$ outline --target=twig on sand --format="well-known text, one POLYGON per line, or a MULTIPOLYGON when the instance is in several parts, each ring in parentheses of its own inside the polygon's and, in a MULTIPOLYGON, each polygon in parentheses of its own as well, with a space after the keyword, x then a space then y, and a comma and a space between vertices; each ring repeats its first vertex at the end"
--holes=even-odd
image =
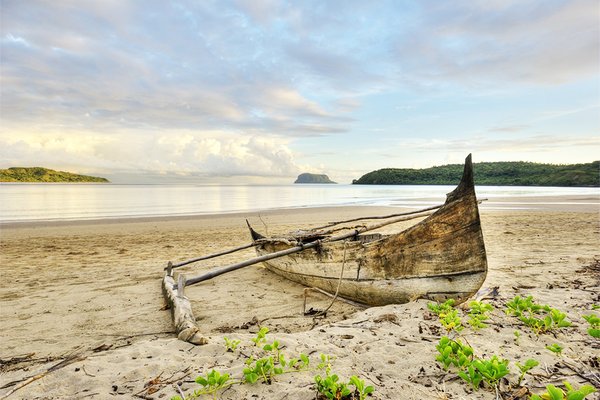
POLYGON ((38 374, 29 377, 23 380, 11 382, 3 387, 4 388, 11 386, 16 385, 16 386, 0 398, 0 399, 5 399, 18 390, 35 381, 42 378, 48 374, 55 371, 67 366, 75 362, 80 361, 86 358, 86 357, 79 354, 73 354, 65 359, 56 364, 55 364, 46 370, 38 374))
POLYGON ((0 358, 0 365, 4 365, 16 363, 19 363, 23 361, 30 361, 35 354, 36 353, 28 353, 26 354, 13 356, 9 358, 5 358, 5 359, 0 358))
POLYGON ((177 332, 171 330, 167 331, 149 332, 136 334, 128 335, 124 335, 120 333, 112 334, 101 334, 98 336, 106 336, 117 337, 117 339, 122 339, 120 340, 128 339, 136 337, 144 336, 159 335, 171 335, 177 332))
POLYGON ((95 377, 95 375, 90 374, 86 371, 84 366, 82 364, 82 369, 85 374, 86 375, 90 377, 95 377))
MULTIPOLYGON (((159 391, 165 386, 175 383, 190 375, 191 371, 189 366, 182 370, 174 372, 168 377, 164 379, 161 379, 162 374, 163 376, 164 371, 154 378, 149 381, 145 383, 144 388, 138 392, 133 394, 135 397, 146 398, 146 396, 150 395, 159 391), (180 373, 184 374, 174 379, 175 375, 180 374, 180 373)), ((185 399, 185 396, 181 397, 185 399)), ((178 387, 178 385, 174 385, 178 387)))
POLYGON ((181 396, 182 399, 185 399, 185 395, 182 390, 180 386, 176 384, 173 386, 175 386, 178 392, 181 396))
POLYGON ((591 383, 596 387, 600 387, 600 376, 591 371, 583 371, 579 369, 575 366, 565 361, 561 363, 580 377, 591 383))

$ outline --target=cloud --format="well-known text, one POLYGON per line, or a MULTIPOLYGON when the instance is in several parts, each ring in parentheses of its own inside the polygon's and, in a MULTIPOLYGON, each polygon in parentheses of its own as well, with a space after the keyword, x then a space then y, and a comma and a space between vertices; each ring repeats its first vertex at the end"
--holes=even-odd
POLYGON ((497 133, 506 133, 510 134, 520 132, 530 128, 530 125, 522 124, 517 124, 515 125, 497 126, 488 129, 488 132, 497 133))
MULTIPOLYGON (((599 35, 596 1, 493 1, 489 2, 385 1, 318 1, 294 2, 236 0, 216 2, 117 1, 83 2, 72 0, 56 1, 3 1, 0 38, 2 91, 0 139, 7 148, 0 149, 4 159, 19 164, 37 161, 52 165, 68 160, 83 167, 129 171, 275 175, 294 174, 298 171, 293 149, 320 150, 316 137, 339 136, 339 148, 355 156, 367 153, 350 135, 366 134, 384 124, 388 133, 411 118, 425 118, 430 125, 442 109, 466 92, 478 95, 477 101, 491 101, 481 94, 505 90, 515 98, 522 93, 570 84, 585 84, 597 78, 599 35), (428 109, 411 106, 428 103, 428 109), (392 111, 387 104, 402 105, 392 111)), ((520 124, 518 119, 498 117, 495 121, 517 121, 491 128, 490 132, 516 134, 539 130, 538 120, 520 124)), ((458 105, 452 111, 458 121, 468 119, 458 105)), ((486 121, 474 129, 481 132, 499 122, 486 121)), ((588 97, 571 106, 575 108, 591 104, 588 97)), ((497 142, 501 149, 509 142, 497 142)))
POLYGON ((224 132, 205 132, 201 135, 191 132, 176 134, 163 134, 159 133, 135 135, 115 135, 109 136, 92 133, 85 134, 79 133, 25 134, 18 137, 4 135, 0 135, 0 157, 7 166, 46 166, 52 168, 63 169, 74 166, 79 166, 80 170, 101 172, 112 171, 134 174, 179 174, 202 177, 219 176, 242 176, 287 177, 299 174, 300 168, 296 163, 292 153, 284 140, 252 136, 234 135, 224 132))
POLYGON ((432 82, 471 85, 510 83, 528 83, 554 85, 596 76, 599 66, 600 28, 597 22, 597 1, 527 1, 476 2, 464 1, 448 3, 421 3, 428 11, 421 13, 423 21, 396 38, 396 56, 399 66, 399 72, 404 78, 417 84, 424 79, 432 82))
POLYGON ((219 7, 185 3, 170 5, 160 2, 153 3, 152 7, 123 2, 122 6, 116 3, 79 7, 69 2, 55 4, 30 2, 26 4, 9 3, 4 11, 9 17, 3 19, 3 85, 2 108, 8 120, 23 124, 32 120, 49 123, 49 129, 58 124, 76 129, 109 131, 125 126, 131 129, 247 129, 273 136, 309 136, 344 132, 349 119, 340 114, 334 115, 325 110, 326 102, 310 98, 290 83, 277 51, 277 38, 271 37, 269 43, 264 42, 263 36, 274 34, 249 25, 242 13, 224 12, 219 7))
MULTIPOLYGON (((467 154, 471 152, 478 153, 494 154, 506 160, 513 160, 525 154, 540 154, 556 152, 570 152, 577 148, 591 154, 600 152, 600 138, 580 135, 562 135, 538 134, 530 136, 516 136, 497 138, 493 138, 477 135, 465 138, 411 139, 405 139, 402 143, 403 149, 409 149, 413 151, 444 152, 467 154)), ((391 158, 396 155, 388 154, 391 158)))

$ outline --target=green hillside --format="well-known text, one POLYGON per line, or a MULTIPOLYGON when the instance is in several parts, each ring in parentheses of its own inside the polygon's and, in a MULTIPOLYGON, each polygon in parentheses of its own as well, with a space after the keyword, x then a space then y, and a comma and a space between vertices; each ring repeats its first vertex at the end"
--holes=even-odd
POLYGON ((14 167, 6 169, 0 169, 0 182, 105 182, 103 183, 110 182, 105 178, 82 175, 75 174, 67 172, 59 171, 38 167, 14 167))
MULTIPOLYGON (((600 162, 596 161, 591 163, 564 165, 545 164, 528 162, 485 162, 473 164, 475 184, 480 185, 507 186, 564 186, 595 187, 600 186, 600 162)), ((463 168, 463 164, 452 164, 422 169, 398 169, 390 168, 377 170, 366 174, 357 180, 353 180, 353 184, 414 185, 420 184, 427 185, 456 185, 460 179, 463 168)))

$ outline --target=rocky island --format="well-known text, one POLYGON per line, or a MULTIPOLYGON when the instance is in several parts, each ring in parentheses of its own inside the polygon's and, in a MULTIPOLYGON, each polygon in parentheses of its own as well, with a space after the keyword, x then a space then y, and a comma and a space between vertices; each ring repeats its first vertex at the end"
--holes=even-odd
POLYGON ((83 175, 76 174, 39 167, 13 167, 6 169, 0 169, 0 182, 55 182, 80 183, 78 182, 106 183, 110 182, 106 178, 83 175))
POLYGON ((298 177, 294 183, 297 184, 336 184, 336 182, 330 180, 328 176, 324 174, 301 173, 298 177))

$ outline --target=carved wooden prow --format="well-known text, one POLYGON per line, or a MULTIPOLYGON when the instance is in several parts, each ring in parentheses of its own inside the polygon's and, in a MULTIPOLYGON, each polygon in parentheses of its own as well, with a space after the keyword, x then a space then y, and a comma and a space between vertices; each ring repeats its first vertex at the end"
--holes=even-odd
POLYGON ((465 161, 463 173, 461 180, 458 186, 451 192, 447 194, 446 204, 461 198, 465 196, 468 193, 474 191, 474 180, 473 176, 472 155, 470 154, 466 157, 465 161))

